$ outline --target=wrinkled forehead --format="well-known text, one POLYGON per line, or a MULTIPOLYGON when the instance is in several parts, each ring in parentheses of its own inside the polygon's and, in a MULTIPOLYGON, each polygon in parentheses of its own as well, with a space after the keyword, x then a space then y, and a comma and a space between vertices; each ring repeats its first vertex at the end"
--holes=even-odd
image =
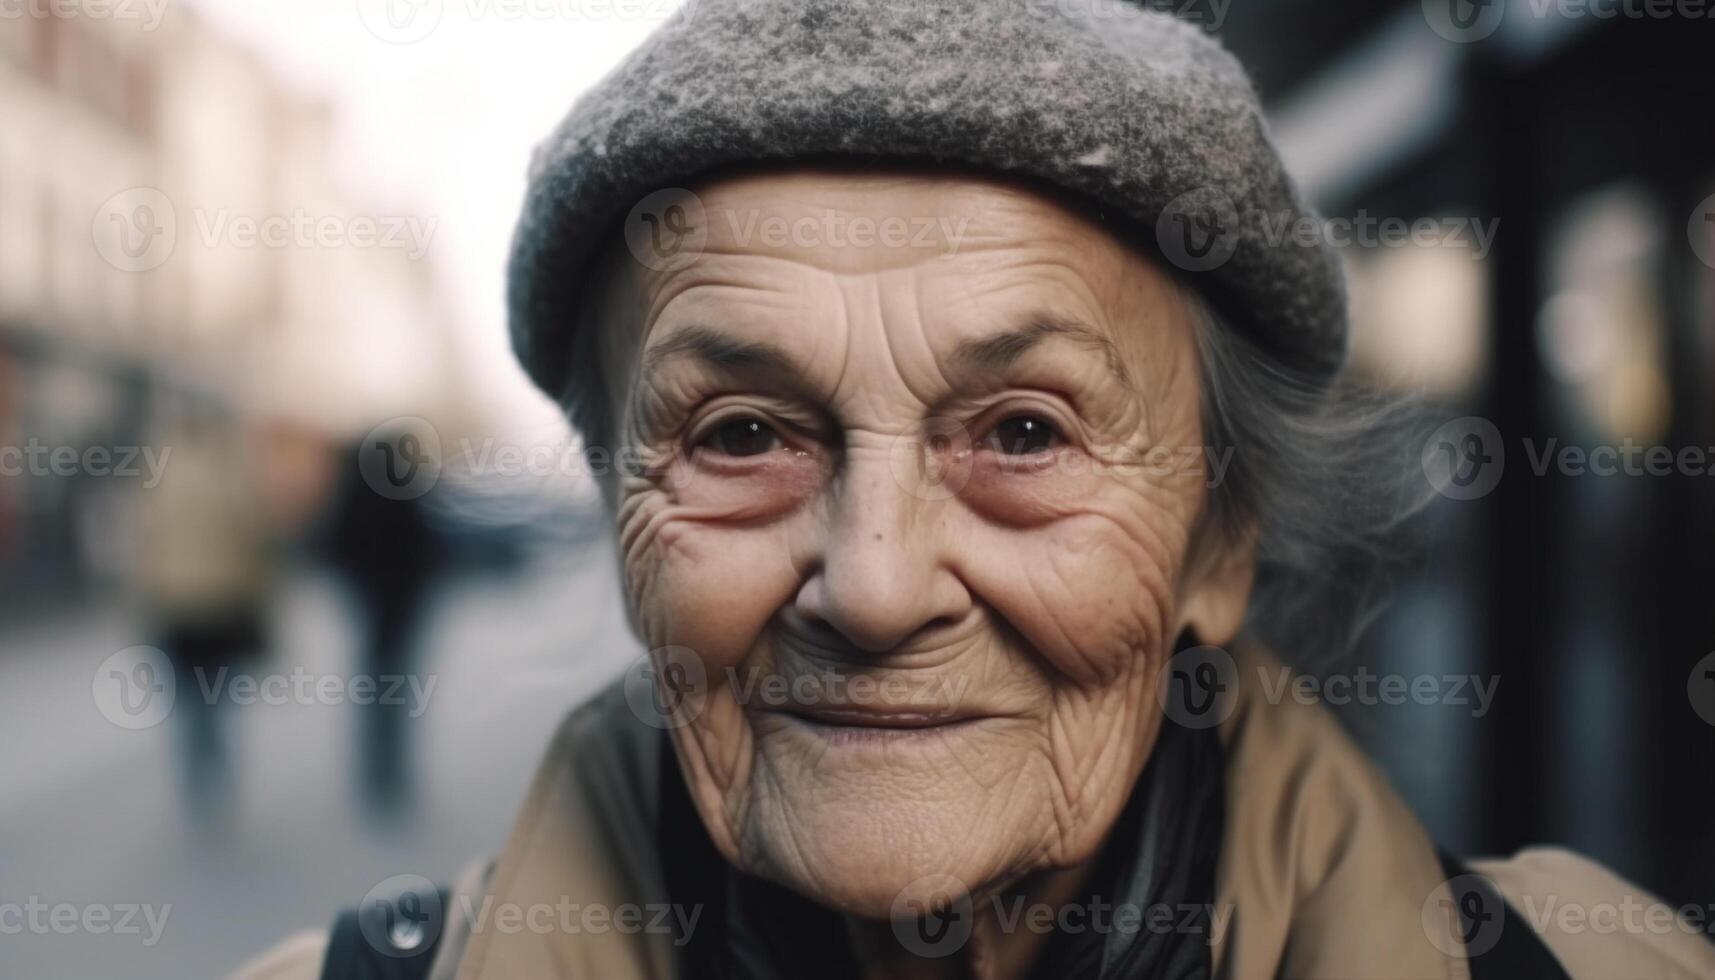
POLYGON ((816 168, 745 172, 709 180, 633 215, 638 224, 629 230, 647 281, 664 286, 676 272, 695 271, 698 263, 685 254, 668 257, 649 253, 671 235, 683 235, 681 245, 703 260, 742 255, 799 261, 832 273, 863 274, 906 269, 967 268, 953 260, 1028 245, 1045 258, 1082 259, 1092 277, 1115 278, 1128 264, 1152 271, 1136 252, 1067 201, 1019 182, 975 174, 902 170, 878 172, 816 168))
POLYGON ((1145 377, 1151 363, 1175 362, 1171 350, 1188 336, 1180 287, 1119 233, 1065 201, 1023 184, 979 175, 905 171, 881 173, 802 168, 724 176, 655 202, 627 223, 622 262, 630 287, 614 291, 630 310, 611 310, 602 320, 627 334, 616 346, 633 351, 669 341, 681 331, 713 329, 793 347, 805 345, 804 328, 831 308, 868 307, 876 323, 902 318, 913 320, 936 355, 1039 317, 1100 332, 1145 377))

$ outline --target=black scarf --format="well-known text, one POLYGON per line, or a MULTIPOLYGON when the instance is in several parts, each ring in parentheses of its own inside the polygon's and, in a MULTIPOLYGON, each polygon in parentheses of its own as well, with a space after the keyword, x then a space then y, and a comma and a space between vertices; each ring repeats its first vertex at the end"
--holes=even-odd
MULTIPOLYGON (((1090 977, 1102 980, 1208 980, 1212 974, 1210 934, 1216 871, 1225 819, 1224 756, 1215 730, 1190 730, 1165 719, 1153 753, 1098 859, 1074 923, 1089 923, 1088 909, 1107 908, 1105 923, 1051 933, 1032 969, 1033 978, 1090 977)), ((673 903, 705 909, 681 950, 681 976, 694 980, 767 980, 805 976, 856 978, 856 963, 842 917, 786 889, 732 869, 716 851, 691 802, 671 745, 662 745, 659 847, 673 903)))

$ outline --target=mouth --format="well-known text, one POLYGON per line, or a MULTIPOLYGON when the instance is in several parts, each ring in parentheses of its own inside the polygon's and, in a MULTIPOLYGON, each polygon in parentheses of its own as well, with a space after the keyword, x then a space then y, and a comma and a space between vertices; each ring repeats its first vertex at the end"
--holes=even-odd
POLYGON ((802 728, 835 743, 894 741, 950 734, 972 727, 986 719, 949 711, 934 711, 845 706, 802 706, 771 712, 796 727, 802 728))

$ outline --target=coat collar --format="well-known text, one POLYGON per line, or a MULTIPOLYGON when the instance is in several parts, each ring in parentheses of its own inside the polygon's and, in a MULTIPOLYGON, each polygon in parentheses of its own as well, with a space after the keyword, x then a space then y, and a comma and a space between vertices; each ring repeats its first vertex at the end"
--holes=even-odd
MULTIPOLYGON (((1465 977, 1464 962, 1439 950, 1459 948, 1435 899, 1449 898, 1434 848, 1423 829, 1373 765, 1323 709, 1283 698, 1271 703, 1262 680, 1283 668, 1262 651, 1240 649, 1233 654, 1237 684, 1232 710, 1217 732, 1225 753, 1226 817, 1216 878, 1216 909, 1231 909, 1231 918, 1216 922, 1214 964, 1219 977, 1356 977, 1425 980, 1465 977)), ((672 931, 643 928, 674 914, 655 836, 661 805, 657 773, 664 741, 632 716, 619 684, 570 714, 551 743, 513 832, 488 881, 487 894, 467 901, 475 915, 490 913, 444 950, 461 980, 495 980, 526 976, 672 977, 677 953, 672 931), (613 922, 604 927, 575 929, 503 928, 500 914, 529 916, 531 910, 572 905, 603 909, 613 922)))

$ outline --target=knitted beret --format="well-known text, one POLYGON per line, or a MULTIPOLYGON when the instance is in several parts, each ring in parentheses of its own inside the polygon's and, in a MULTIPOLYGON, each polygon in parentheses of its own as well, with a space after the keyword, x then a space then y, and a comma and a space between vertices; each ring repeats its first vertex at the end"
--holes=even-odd
POLYGON ((993 172, 1046 183, 1124 220, 1240 331, 1315 380, 1329 379, 1343 362, 1347 328, 1344 282, 1340 265, 1284 170, 1247 77, 1234 58, 1193 24, 1119 0, 690 0, 575 105, 533 156, 526 198, 511 250, 508 293, 510 328, 516 353, 537 385, 557 397, 566 389, 581 289, 593 255, 641 199, 715 171, 801 159, 888 159, 993 172))

